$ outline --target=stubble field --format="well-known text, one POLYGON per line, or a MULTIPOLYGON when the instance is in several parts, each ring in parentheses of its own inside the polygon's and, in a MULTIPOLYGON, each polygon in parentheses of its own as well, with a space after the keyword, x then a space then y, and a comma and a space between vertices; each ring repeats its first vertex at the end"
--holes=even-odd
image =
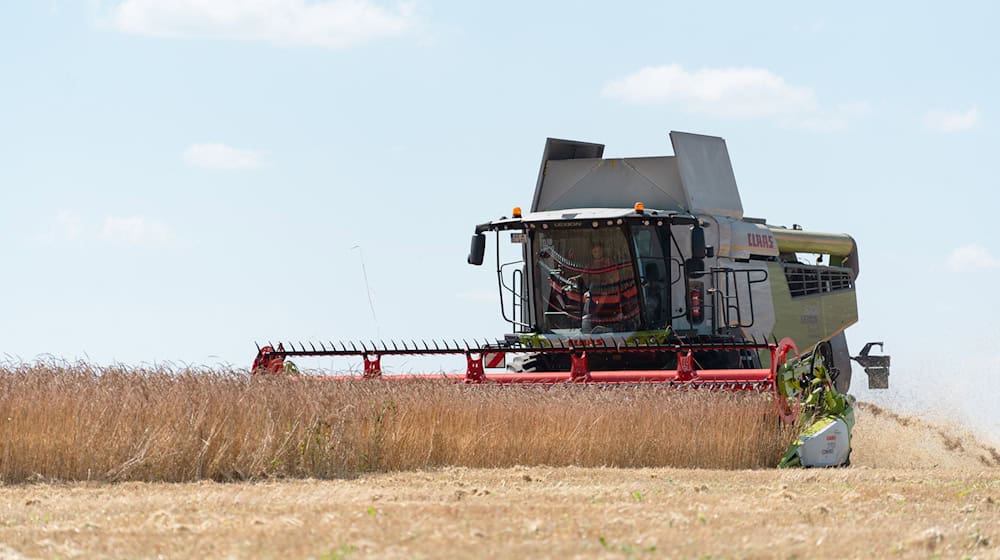
MULTIPOLYGON (((851 469, 777 471, 760 464, 761 457, 731 443, 756 439, 777 446, 787 434, 766 427, 726 431, 710 421, 668 416, 672 425, 641 423, 653 402, 605 395, 540 396, 558 409, 532 419, 503 393, 486 399, 473 392, 461 405, 478 411, 466 418, 444 400, 434 401, 438 388, 423 389, 435 404, 424 423, 444 413, 472 425, 467 432, 496 433, 490 421, 514 423, 516 436, 493 436, 501 445, 484 452, 491 440, 419 436, 421 430, 403 429, 418 416, 400 393, 394 411, 408 421, 395 424, 387 411, 355 401, 325 417, 309 403, 277 411, 331 419, 363 411, 343 426, 356 447, 327 448, 328 455, 280 444, 285 438, 316 435, 275 412, 278 432, 268 428, 268 414, 223 413, 220 426, 237 426, 242 452, 210 426, 212 395, 199 400, 199 391, 149 389, 123 394, 117 384, 117 406, 111 406, 89 377, 89 394, 35 407, 47 413, 31 416, 25 399, 67 381, 62 375, 34 385, 16 385, 6 370, 0 405, 7 421, 0 442, 0 558, 139 557, 261 557, 265 558, 578 557, 662 558, 743 557, 1000 557, 1000 451, 954 428, 944 428, 868 405, 859 406, 851 469), (672 461, 696 450, 698 441, 715 460, 731 457, 727 470, 679 468, 672 461), (357 423, 381 414, 380 448, 372 448, 372 424, 357 423), (630 461, 613 468, 601 448, 602 442, 630 461), (187 399, 186 413, 170 417, 170 396, 187 399), (410 443, 405 454, 387 454, 392 438, 410 443), (60 409, 88 413, 77 420, 54 421, 60 409), (114 411, 150 409, 150 414, 118 417, 114 411), (80 441, 90 442, 86 453, 65 453, 80 441), (525 449, 547 454, 547 461, 523 454, 525 449), (305 468, 322 464, 329 470, 310 475, 305 468), (140 419, 148 423, 142 429, 124 430, 140 419), (188 440, 190 428, 201 437, 200 445, 188 440), (476 468, 453 466, 464 461, 479 461, 476 468), (184 419, 186 429, 162 428, 184 419), (110 427, 100 439, 88 430, 110 427), (35 440, 17 439, 34 428, 35 440), (715 443, 702 441, 707 433, 716 435, 715 443), (194 480, 190 482, 151 482, 139 480, 194 480), (518 432, 525 447, 513 446, 518 432), (683 434, 701 428, 699 438, 683 434), (169 452, 183 443, 184 454, 169 452)), ((238 383, 228 393, 248 410, 274 410, 272 387, 251 393, 238 383)), ((673 409, 692 415, 700 405, 677 401, 673 409)), ((743 414, 723 400, 715 403, 726 414, 743 414)))

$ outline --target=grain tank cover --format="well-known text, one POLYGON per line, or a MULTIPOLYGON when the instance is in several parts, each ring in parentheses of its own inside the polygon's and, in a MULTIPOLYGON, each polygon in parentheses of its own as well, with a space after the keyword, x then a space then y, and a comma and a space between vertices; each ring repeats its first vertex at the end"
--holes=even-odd
POLYGON ((635 202, 642 201, 647 208, 742 218, 743 208, 725 142, 723 138, 671 131, 670 136, 675 156, 603 159, 604 145, 557 139, 547 139, 532 206, 532 212, 578 208, 631 208, 635 202))

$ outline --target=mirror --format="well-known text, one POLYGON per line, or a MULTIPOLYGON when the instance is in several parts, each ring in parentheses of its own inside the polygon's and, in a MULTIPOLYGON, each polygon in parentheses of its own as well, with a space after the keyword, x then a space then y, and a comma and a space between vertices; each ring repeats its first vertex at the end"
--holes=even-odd
POLYGON ((704 259, 706 256, 706 245, 704 229, 701 227, 696 225, 691 227, 691 259, 704 259))
POLYGON ((705 267, 704 261, 707 251, 704 229, 698 225, 691 226, 690 234, 691 256, 685 263, 685 268, 689 278, 695 278, 703 274, 705 267))
POLYGON ((482 265, 484 259, 486 240, 484 233, 478 233, 473 235, 471 242, 470 252, 467 259, 468 263, 477 266, 482 265))

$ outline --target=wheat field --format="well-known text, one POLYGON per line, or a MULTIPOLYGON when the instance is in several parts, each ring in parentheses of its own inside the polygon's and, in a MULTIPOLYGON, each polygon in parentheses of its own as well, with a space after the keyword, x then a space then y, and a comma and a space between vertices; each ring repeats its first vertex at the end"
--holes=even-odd
POLYGON ((406 381, 351 379, 334 381, 307 377, 253 377, 238 371, 97 367, 86 364, 38 363, 0 366, 0 481, 10 483, 29 481, 228 481, 273 478, 341 478, 366 473, 445 467, 506 467, 518 465, 613 467, 765 468, 773 466, 795 433, 777 423, 770 400, 765 394, 687 393, 655 388, 468 386, 444 380, 406 381))
POLYGON ((471 387, 432 381, 414 383, 273 378, 253 379, 238 371, 100 368, 85 364, 37 363, 0 365, 0 558, 236 557, 345 559, 350 558, 782 557, 851 558, 997 557, 1000 521, 1000 450, 963 431, 861 403, 853 439, 854 468, 770 470, 792 432, 778 427, 767 396, 582 387, 524 388, 471 387))

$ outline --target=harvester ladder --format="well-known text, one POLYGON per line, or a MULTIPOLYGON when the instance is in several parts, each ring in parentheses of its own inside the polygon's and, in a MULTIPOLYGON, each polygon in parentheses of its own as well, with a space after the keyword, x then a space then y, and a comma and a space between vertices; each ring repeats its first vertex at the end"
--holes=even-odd
POLYGON ((753 326, 755 319, 753 292, 753 285, 766 282, 769 276, 766 269, 750 269, 712 268, 710 272, 712 285, 711 289, 712 315, 716 332, 722 333, 729 328, 748 328, 753 326), (741 282, 737 279, 737 275, 745 275, 746 278, 742 285, 746 292, 747 313, 744 317, 741 295, 741 282), (759 278, 754 279, 753 274, 760 274, 759 278))

